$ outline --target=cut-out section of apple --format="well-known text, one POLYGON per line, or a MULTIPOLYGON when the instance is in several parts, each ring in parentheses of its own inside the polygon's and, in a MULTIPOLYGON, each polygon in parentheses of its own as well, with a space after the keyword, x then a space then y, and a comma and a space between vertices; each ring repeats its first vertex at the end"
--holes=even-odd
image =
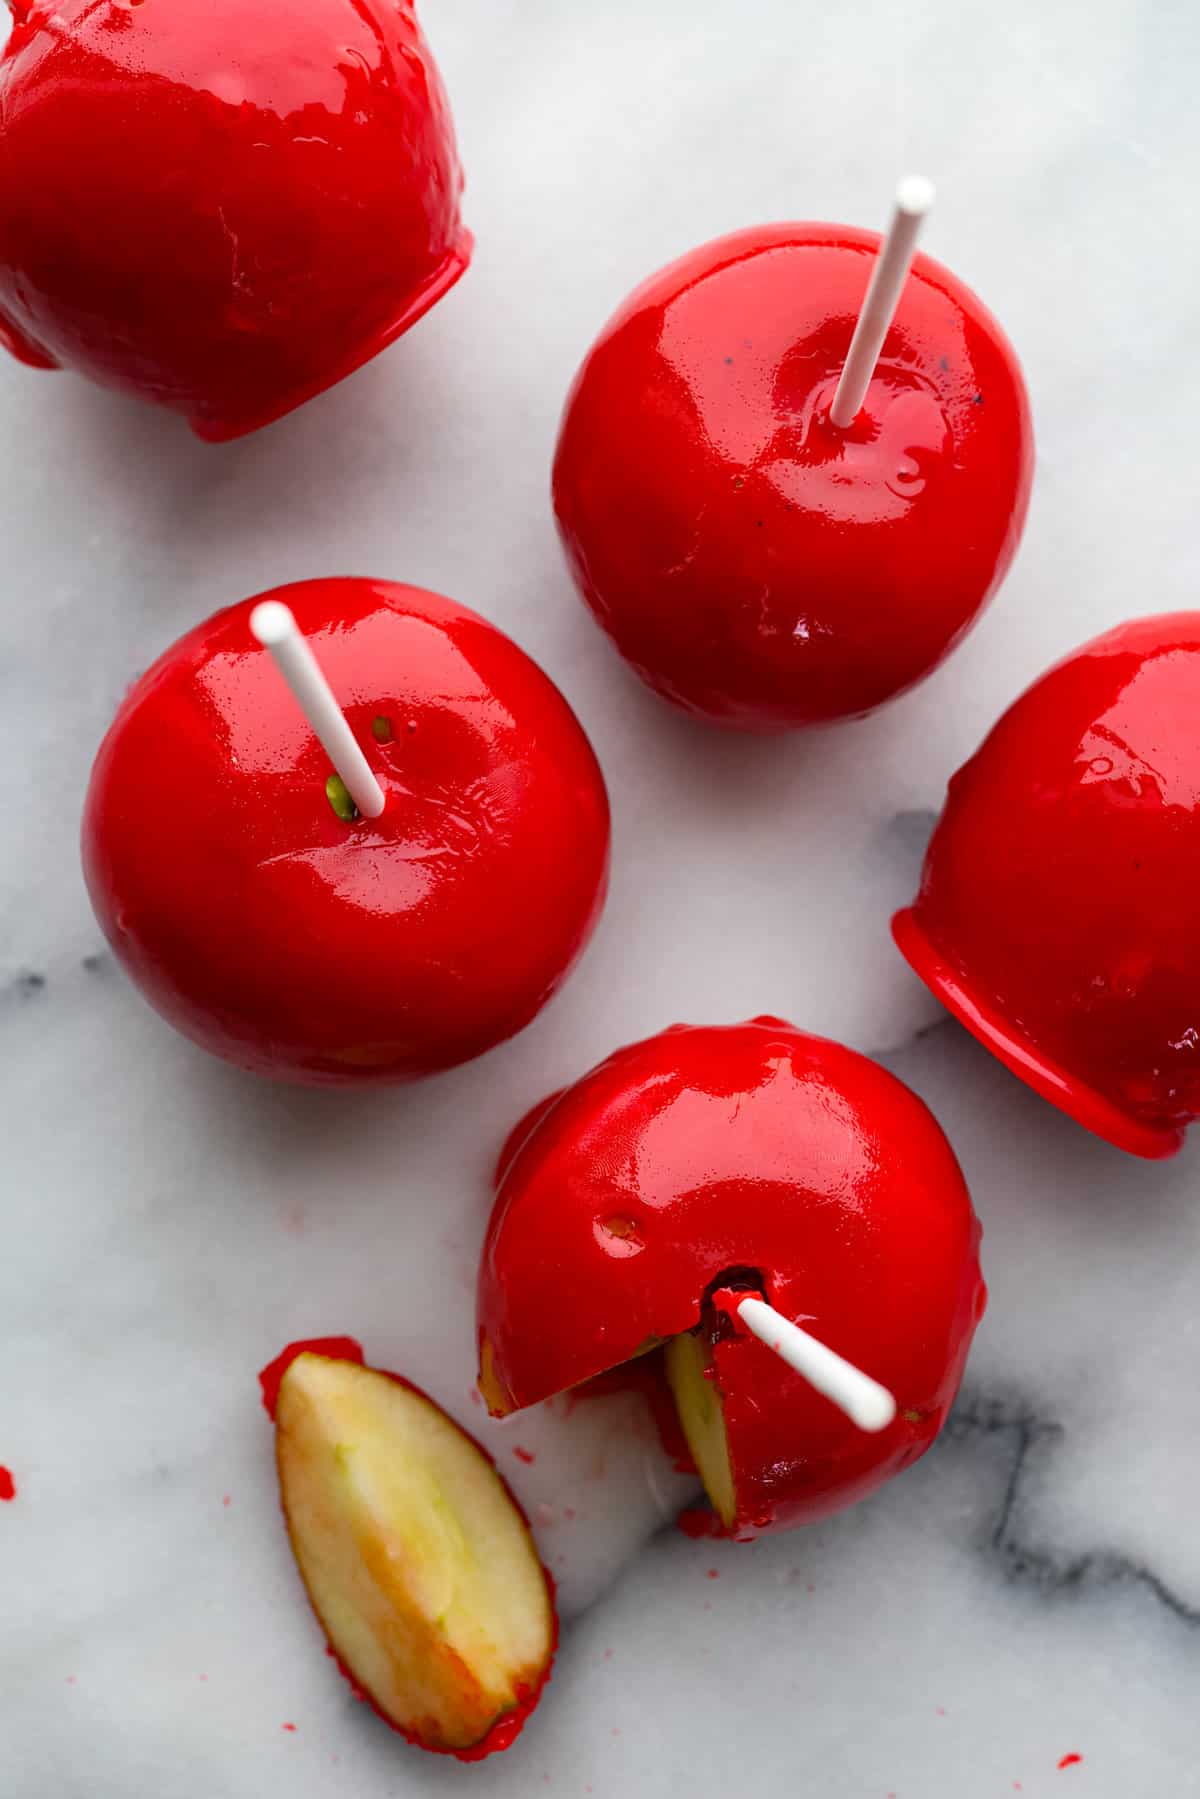
POLYGON ((493 1414, 504 1415, 593 1380, 658 1342, 687 1442, 725 1531, 740 1538, 815 1520, 855 1502, 915 1460, 933 1442, 950 1408, 986 1295, 978 1263, 979 1225, 953 1151, 924 1103, 877 1063, 774 1018, 731 1027, 678 1027, 619 1051, 568 1089, 510 1140, 481 1261, 478 1291, 479 1387, 493 1414), (895 1395, 898 1415, 883 1430, 865 1433, 711 1297, 721 1285, 756 1291, 782 1314, 895 1395))
POLYGON ((302 1349, 284 1368, 275 1399, 276 1451, 282 1503, 293 1551, 312 1605, 343 1670, 386 1721, 422 1748, 474 1758, 508 1746, 533 1708, 549 1675, 557 1634, 552 1588, 520 1508, 488 1456, 435 1402, 399 1377, 302 1349))
POLYGON ((737 1504, 728 1441, 721 1400, 710 1358, 699 1331, 684 1333, 671 1339, 665 1351, 665 1369, 685 1439, 710 1501, 724 1528, 733 1529, 737 1516, 737 1504))

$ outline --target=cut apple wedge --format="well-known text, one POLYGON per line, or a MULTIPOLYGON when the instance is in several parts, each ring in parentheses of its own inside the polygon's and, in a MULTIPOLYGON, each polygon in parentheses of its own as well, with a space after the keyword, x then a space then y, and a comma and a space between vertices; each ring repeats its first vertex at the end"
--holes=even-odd
POLYGON ((666 1407, 674 1409, 711 1501, 714 1528, 740 1540, 817 1521, 859 1501, 907 1467, 933 1443, 952 1403, 986 1296, 978 1259, 980 1227, 952 1148, 923 1102, 876 1062, 765 1015, 737 1026, 677 1026, 618 1051, 521 1123, 501 1156, 496 1197, 480 1260, 476 1307, 480 1392, 493 1415, 508 1415, 561 1394, 628 1382, 632 1357, 647 1384, 658 1374, 666 1407))
POLYGON ((723 1526, 730 1530, 736 1522, 737 1508, 734 1480, 722 1404, 708 1350, 706 1334, 698 1331, 681 1334, 668 1341, 665 1352, 665 1370, 685 1439, 708 1497, 723 1526))
POLYGON ((512 1742, 549 1677, 557 1633, 552 1587, 519 1506, 484 1451, 430 1399, 398 1377, 301 1348, 282 1373, 275 1406, 277 1463, 285 1518, 300 1573, 333 1652, 350 1679, 388 1723, 424 1748, 477 1759, 512 1742))

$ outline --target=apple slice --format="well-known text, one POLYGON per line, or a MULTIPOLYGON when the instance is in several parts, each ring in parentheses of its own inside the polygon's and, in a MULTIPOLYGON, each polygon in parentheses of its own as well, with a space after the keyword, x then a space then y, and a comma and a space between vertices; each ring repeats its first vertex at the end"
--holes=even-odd
POLYGON ((697 1331, 677 1335, 665 1345, 665 1369, 686 1443, 714 1510, 726 1529, 732 1529, 737 1519, 737 1499, 722 1401, 716 1380, 716 1371, 709 1354, 707 1332, 697 1331))
POLYGON ((512 1494, 486 1454, 444 1411, 402 1378, 300 1347, 279 1376, 275 1402, 277 1467, 291 1545, 312 1604, 342 1669, 387 1721, 421 1747, 475 1759, 509 1745, 533 1708, 550 1673, 557 1633, 551 1582, 540 1562, 527 1524, 512 1494))

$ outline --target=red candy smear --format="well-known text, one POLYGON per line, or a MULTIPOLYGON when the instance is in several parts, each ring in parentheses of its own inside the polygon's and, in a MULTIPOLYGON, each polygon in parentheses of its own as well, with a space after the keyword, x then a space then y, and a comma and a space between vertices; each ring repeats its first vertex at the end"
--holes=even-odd
POLYGON ((16 1496, 16 1485, 12 1474, 6 1467, 0 1466, 0 1501, 8 1502, 13 1500, 16 1496))
POLYGON ((269 1364, 259 1374, 263 1405, 271 1419, 275 1419, 280 1388, 283 1378, 292 1362, 304 1353, 312 1353, 330 1358, 364 1364, 364 1355, 361 1345, 354 1339, 347 1337, 329 1337, 295 1341, 290 1344, 269 1364))
POLYGON ((1073 1752, 1065 1755, 1057 1762, 1057 1767, 1059 1771, 1063 1770, 1071 1766, 1082 1763, 1083 1758, 1081 1754, 1073 1752))
POLYGON ((677 1520, 677 1528, 686 1536, 693 1539, 704 1539, 724 1535, 724 1528, 717 1513, 705 1507, 688 1508, 681 1512, 677 1520))
POLYGON ((493 1754, 508 1749, 520 1733, 540 1695, 544 1680, 534 1688, 517 1687, 517 1708, 500 1718, 480 1743, 469 1749, 449 1752, 460 1762, 478 1762, 493 1754))
POLYGON ((536 1458, 534 1453, 518 1445, 514 1447, 513 1453, 516 1458, 527 1465, 531 1465, 535 1462, 536 1458))

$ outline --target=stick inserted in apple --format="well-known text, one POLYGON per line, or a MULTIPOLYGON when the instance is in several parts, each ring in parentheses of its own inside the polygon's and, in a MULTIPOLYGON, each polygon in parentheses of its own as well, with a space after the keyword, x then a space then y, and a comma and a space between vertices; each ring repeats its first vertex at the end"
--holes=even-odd
POLYGON ((933 197, 928 181, 902 181, 889 234, 813 222, 738 231, 687 254, 643 283, 618 310, 588 353, 568 397, 554 465, 554 505, 568 560, 585 600, 622 655, 660 695, 702 720, 749 730, 777 730, 863 714, 928 675, 966 632, 1005 576, 1023 529, 1033 468, 1032 428, 1021 370, 999 325, 976 296, 945 268, 913 250, 917 231, 933 197))
POLYGON ((219 613, 167 650, 128 695, 96 757, 83 818, 83 864, 95 912, 116 953, 146 997, 175 1026, 209 1050, 255 1072, 318 1084, 406 1080, 455 1065, 487 1050, 525 1026, 560 985, 585 945, 604 901, 610 825, 604 782, 587 738, 557 688, 513 642, 467 608, 416 588, 358 578, 303 582, 219 613))
POLYGON ((526 1519, 489 1457, 438 1405, 401 1377, 362 1366, 362 1349, 350 1338, 291 1344, 260 1376, 265 1401, 276 1426, 276 1457, 282 1504, 294 1556, 315 1612, 341 1669, 386 1722, 421 1747, 474 1761, 510 1745, 536 1705, 550 1674, 558 1636, 552 1584, 537 1554, 526 1519))
POLYGON ((685 1434, 722 1529, 738 1538, 813 1520, 851 1504, 906 1467, 930 1446, 948 1413, 986 1295, 978 1264, 979 1226, 953 1152, 925 1105, 876 1063, 773 1018, 733 1027, 678 1027, 620 1051, 537 1111, 509 1139, 480 1268, 478 1306, 481 1392, 497 1416, 535 1403, 660 1348, 685 1434))
POLYGON ((884 1387, 760 1298, 736 1296, 727 1304, 745 1326, 823 1396, 832 1401, 861 1430, 873 1433, 888 1428, 897 1412, 894 1396, 884 1387))

